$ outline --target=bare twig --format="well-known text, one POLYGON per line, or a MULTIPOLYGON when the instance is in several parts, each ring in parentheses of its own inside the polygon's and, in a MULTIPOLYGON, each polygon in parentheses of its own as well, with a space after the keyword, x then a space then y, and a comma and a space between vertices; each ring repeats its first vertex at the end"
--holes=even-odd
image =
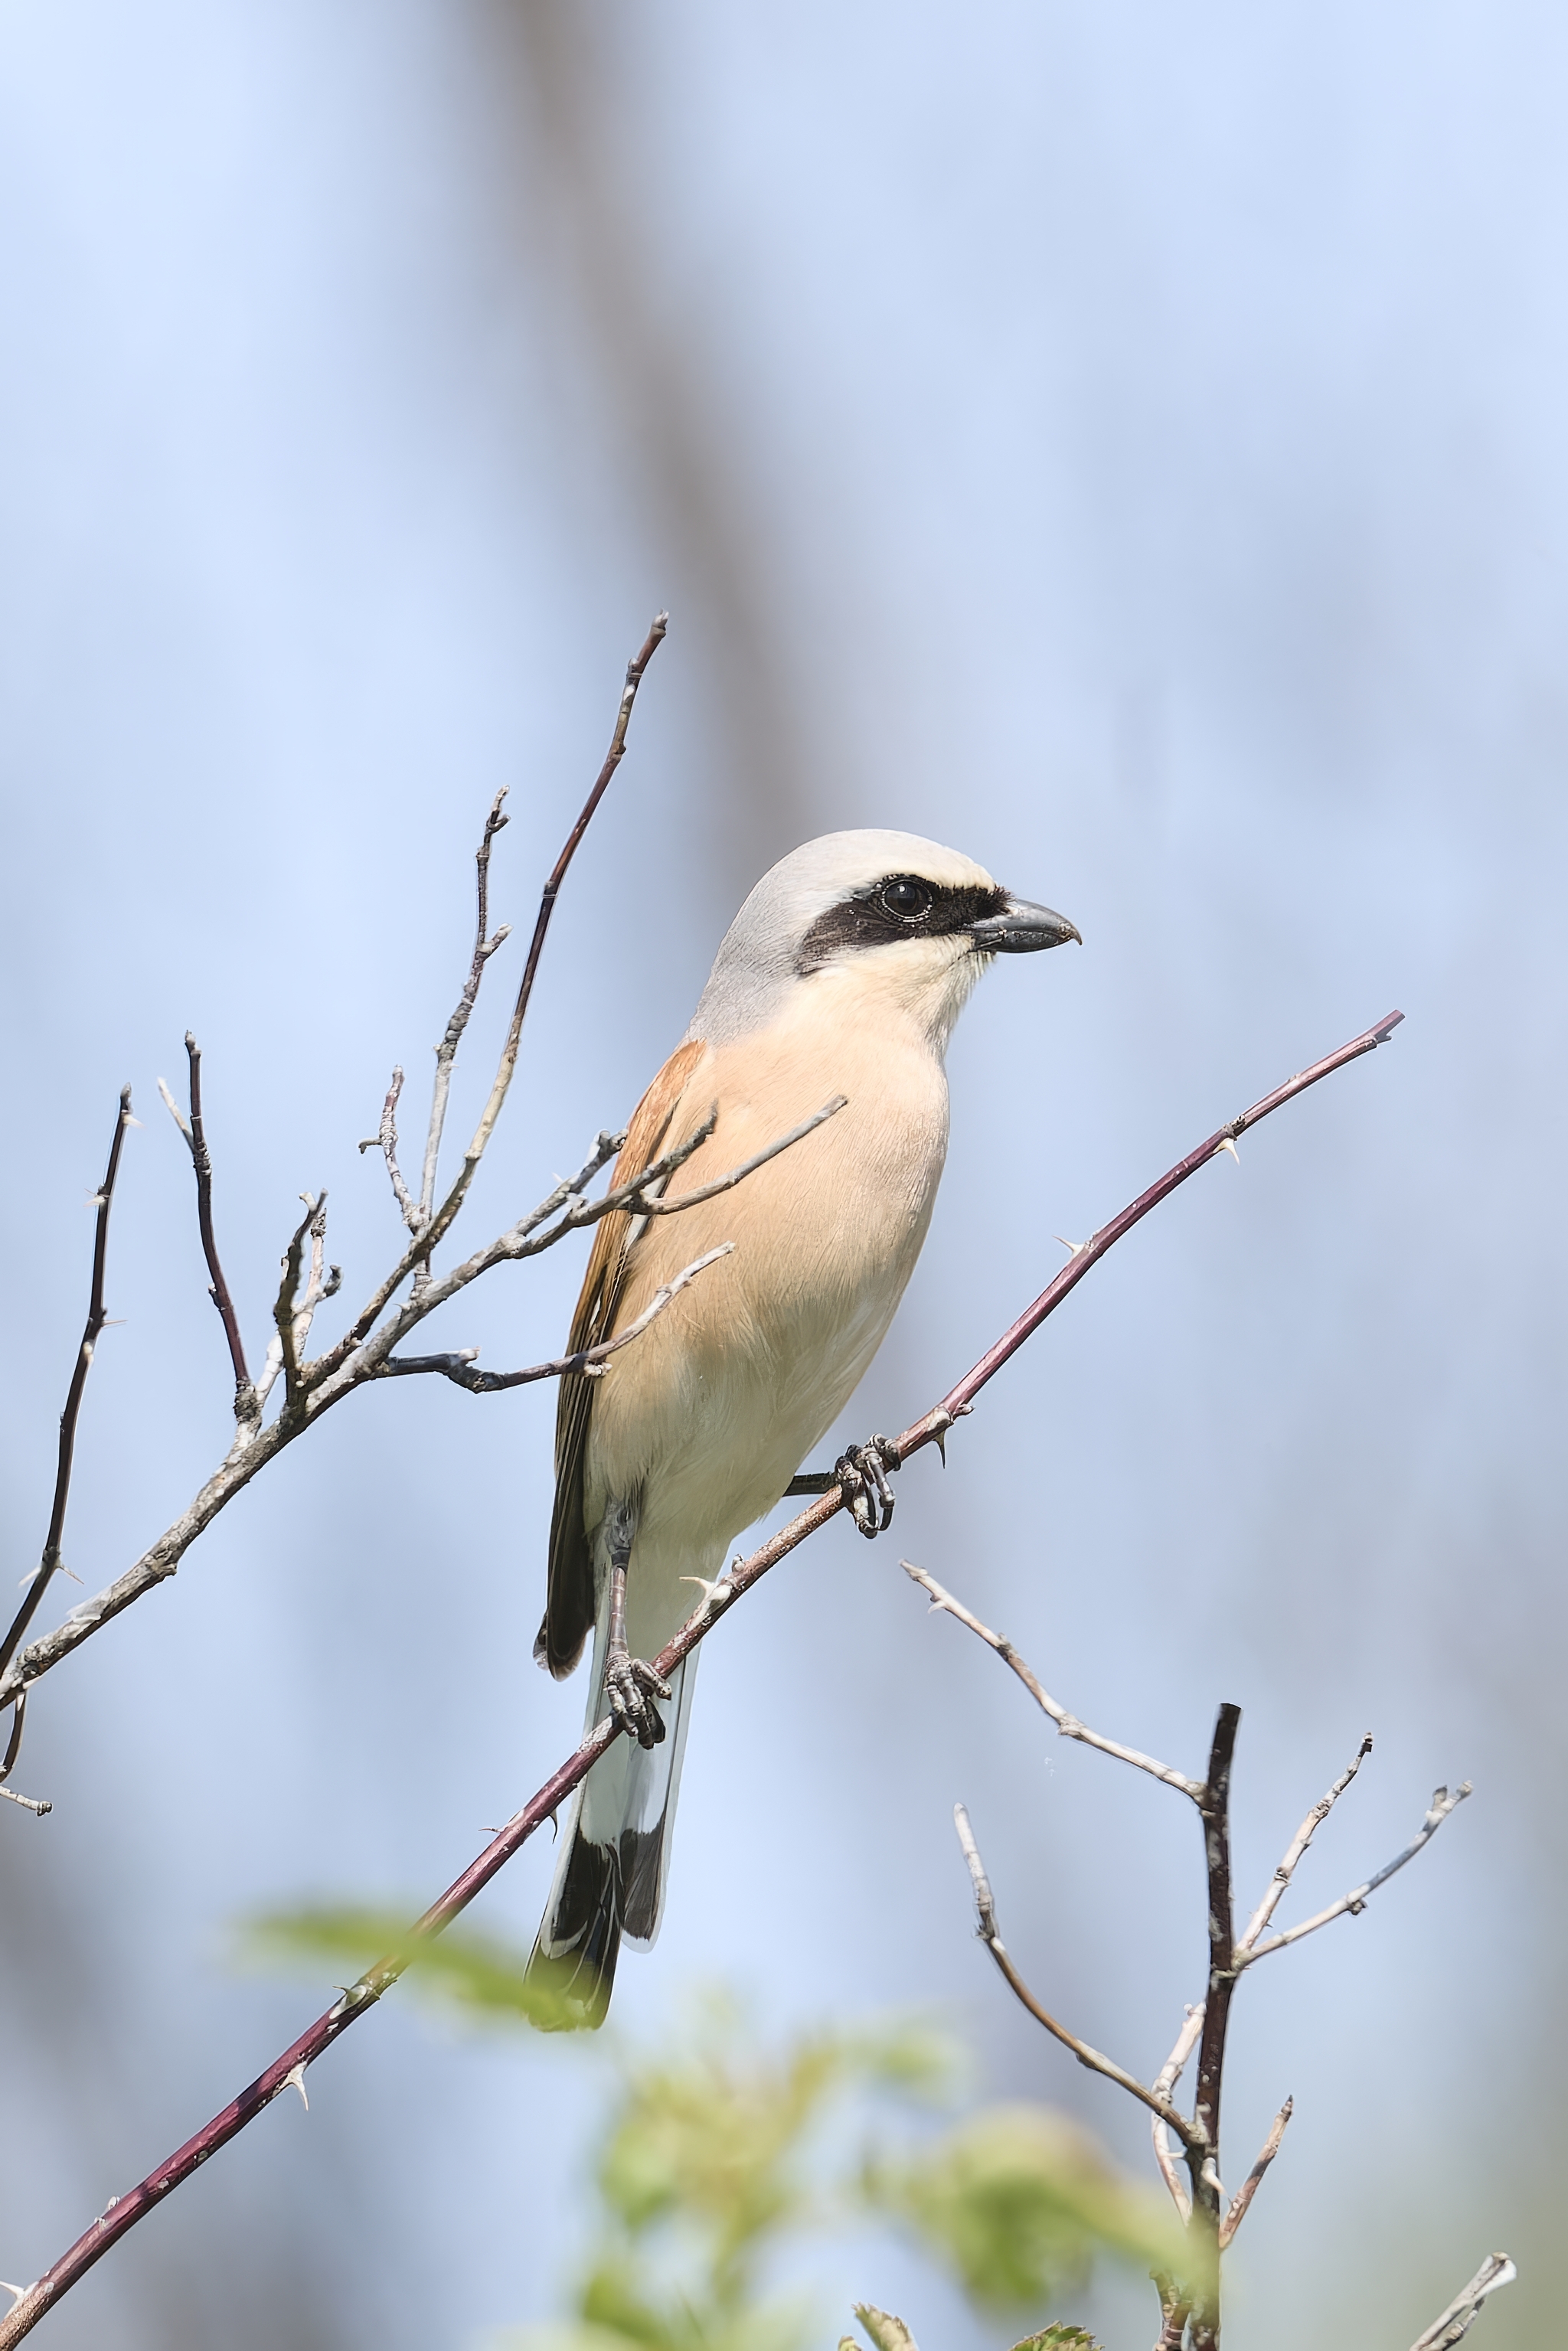
POLYGON ((787 1134, 723 1176, 684 1194, 654 1196, 642 1191, 641 1186, 628 1187, 638 1214, 652 1217, 677 1215, 730 1190, 783 1150, 789 1148, 848 1105, 848 1096, 837 1095, 787 1134))
POLYGON ((409 1191, 397 1157, 396 1111, 404 1081, 404 1071, 400 1064, 393 1069, 381 1114, 377 1135, 361 1140, 358 1147, 361 1154, 376 1147, 382 1152, 395 1199, 407 1228, 417 1237, 421 1228, 420 1207, 409 1191))
POLYGON ((1270 1885, 1237 1945, 1238 1955, 1244 1959, 1253 1954, 1258 1939, 1272 1917, 1316 1831, 1351 1783, 1374 1744, 1371 1732, 1366 1733, 1347 1768, 1305 1818, 1273 1876, 1270 1885))
POLYGON ((1412 2347, 1412 2351, 1450 2351, 1464 2338, 1486 2298, 1497 2290, 1515 2281, 1518 2273, 1511 2257, 1499 2252, 1490 2255, 1478 2273, 1433 2325, 1424 2332, 1412 2347))
POLYGON ((1041 2007, 1020 1977, 1001 1939, 998 1927, 993 1896, 964 1805, 954 1806, 955 1827, 969 1870, 977 1907, 977 1932, 1011 1990, 1028 2011, 1075 2056, 1080 2064, 1114 2082, 1157 2115, 1199 2157, 1205 2151, 1195 2126, 1170 2104, 1113 2061, 1081 2040, 1041 2007))
POLYGON ((209 1293, 221 1318, 230 1353, 235 1383, 235 1413, 241 1423, 255 1417, 256 1409, 236 1313, 223 1270, 216 1244, 212 1208, 212 1162, 204 1134, 201 1085, 201 1053, 193 1034, 187 1030, 184 1042, 188 1059, 189 1119, 182 1114, 166 1083, 160 1078, 158 1090, 185 1140, 192 1157, 196 1182, 199 1232, 210 1279, 209 1293))
POLYGON ((656 615, 646 640, 629 664, 612 741, 601 771, 547 881, 510 1023, 492 1089, 455 1180, 441 1207, 427 1218, 422 1237, 428 1245, 422 1254, 428 1258, 459 1211, 503 1107, 516 1067, 522 1029, 548 929, 565 874, 624 752, 628 726, 637 692, 648 664, 666 633, 668 614, 662 612, 656 615))
MULTIPOLYGON (((319 1245, 319 1228, 324 1232, 325 1192, 319 1197, 305 1194, 306 1214, 292 1236, 282 1261, 283 1276, 274 1310, 277 1358, 285 1376, 286 1407, 298 1405, 300 1401, 300 1320, 306 1310, 304 1301, 298 1299, 304 1245, 308 1235, 314 1246, 319 1245)), ((269 1349, 268 1371, 277 1377, 269 1349)), ((264 1374, 267 1387, 273 1383, 264 1374)))
POLYGON ((390 1358, 380 1366, 380 1377, 439 1373, 473 1394, 486 1395, 549 1379, 575 1374, 601 1373, 611 1357, 641 1336, 681 1291, 710 1266, 733 1253, 737 1244, 726 1241, 687 1266, 657 1290, 643 1311, 613 1337, 576 1353, 514 1372, 500 1374, 477 1369, 476 1350, 417 1358, 390 1358))
POLYGON ((1299 1940, 1343 1915, 1358 1915, 1372 1894, 1420 1852, 1452 1812, 1473 1792, 1468 1781, 1451 1792, 1444 1786, 1434 1791, 1431 1805, 1416 1837, 1395 1857, 1369 1878, 1313 1917, 1260 1942, 1239 1956, 1239 1967, 1246 1967, 1299 1940))
POLYGON ((56 1479, 49 1520, 38 1571, 30 1579, 21 1603, 0 1645, 0 1705, 16 1695, 16 1688, 4 1687, 5 1677, 46 1591, 61 1562, 61 1548, 69 1494, 77 1430, 86 1384, 99 1338, 108 1319, 104 1298, 110 1217, 125 1134, 132 1121, 131 1087, 121 1089, 104 1179, 93 1203, 97 1211, 89 1311, 60 1420, 56 1479))
MULTIPOLYGON (((477 998, 486 966, 510 934, 510 925, 501 925, 493 935, 488 935, 488 870, 493 840, 510 820, 502 810, 507 789, 504 786, 494 799, 476 857, 477 909, 475 945, 468 974, 461 995, 435 1053, 436 1068, 423 1167, 419 1211, 420 1228, 429 1222, 433 1210, 440 1149, 454 1065, 461 1040, 477 998)), ((623 745, 624 726, 619 727, 623 745)), ((629 704, 622 702, 629 717, 629 704)))
POLYGON ((1066 1710, 1048 1694, 1009 1639, 993 1632, 924 1570, 903 1559, 900 1563, 912 1580, 931 1594, 932 1613, 947 1613, 986 1642, 1012 1669, 1061 1735, 1082 1742, 1146 1772, 1197 1802, 1202 1794, 1201 1784, 1155 1759, 1097 1733, 1066 1710))
MULTIPOLYGON (((1204 2011, 1201 2003, 1187 2010, 1181 2034, 1153 2085, 1156 2093, 1168 2100, 1197 2042, 1202 2029, 1204 2011)), ((1153 2147, 1157 2166, 1180 2218, 1185 2223, 1191 2217, 1191 2199, 1176 2168, 1176 2158, 1163 2123, 1156 2115, 1151 2121, 1153 2147)))
POLYGON ((1232 2241, 1264 2175, 1278 2153, 1293 2110, 1293 2099, 1288 2097, 1280 2110, 1253 2167, 1233 2199, 1219 2227, 1218 2240, 1219 2251, 1224 2252, 1232 2241))

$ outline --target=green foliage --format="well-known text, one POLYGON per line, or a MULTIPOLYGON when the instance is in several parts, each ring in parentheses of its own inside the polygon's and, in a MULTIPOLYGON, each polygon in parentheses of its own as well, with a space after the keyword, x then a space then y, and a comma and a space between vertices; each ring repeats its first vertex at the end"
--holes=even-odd
POLYGON ((347 1984, 381 1959, 396 1955, 409 1970, 408 1980, 413 1991, 483 2022, 521 2022, 551 2030, 571 2021, 545 1969, 528 1971, 526 1958, 509 1945, 469 1929, 452 1928, 434 1941, 408 1941, 406 1914, 353 1906, 322 1906, 262 1915, 246 1922, 241 1930, 241 1951, 263 1965, 319 1964, 338 1969, 347 1984))
POLYGON ((873 2200, 898 2218, 951 2268, 975 2304, 993 2310, 1047 2303, 1082 2284, 1096 2252, 1104 2252, 1143 2269, 1171 2267, 1179 2258, 1175 2225, 1161 2199, 1116 2174, 1092 2139, 1065 2117, 1039 2106, 1008 2105, 985 2109, 908 2162, 870 2166, 865 2185, 873 2200))
MULTIPOLYGON (((978 2308, 997 2311, 1046 2304, 1082 2283, 1098 2254, 1166 2269, 1176 2256, 1171 2226, 1154 2197, 1120 2178, 1088 2135, 1049 2109, 1016 2105, 983 2109, 936 2140, 890 2143, 884 2116, 860 2163, 831 2159, 856 2126, 850 2102, 858 2099, 863 2137, 867 2097, 925 2095, 952 2085, 956 2053, 925 2027, 807 2032, 771 2052, 760 2044, 729 2000, 709 1993, 653 2050, 632 2052, 611 2031, 582 2052, 609 2057, 621 2076, 593 2166, 599 2223, 565 2323, 493 2336, 489 2351, 803 2351, 815 2334, 808 2309, 765 2295, 762 2267, 786 2240, 872 2214, 892 2220, 949 2269, 978 2308)), ((521 1952, 490 1937, 455 1928, 433 1943, 407 1946, 403 1918, 369 1908, 324 1906, 270 1915, 249 1923, 244 1947, 264 1963, 332 1967, 348 1982, 381 1956, 407 1957, 409 1989, 478 2024, 559 2022, 562 2004, 521 1952)), ((904 2321, 865 2304, 855 2312, 875 2351, 916 2351, 904 2321)), ((1060 2325, 1029 2338, 1014 2351, 1096 2351, 1083 2330, 1060 2325)))

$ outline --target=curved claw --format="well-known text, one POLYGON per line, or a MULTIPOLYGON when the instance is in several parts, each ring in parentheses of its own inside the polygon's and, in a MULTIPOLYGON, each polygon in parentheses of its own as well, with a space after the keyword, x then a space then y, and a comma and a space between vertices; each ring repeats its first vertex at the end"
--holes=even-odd
POLYGON ((643 1749, 650 1749, 665 1740, 665 1723, 651 1700, 656 1698, 670 1700, 672 1688, 645 1660, 624 1656, 610 1659, 605 1669, 605 1694, 613 1716, 643 1749))
POLYGON ((894 1496, 886 1473, 902 1466, 898 1447, 884 1436, 873 1435, 864 1446, 852 1447, 838 1458, 834 1472, 846 1506, 862 1535, 870 1540, 890 1526, 894 1506, 894 1496))

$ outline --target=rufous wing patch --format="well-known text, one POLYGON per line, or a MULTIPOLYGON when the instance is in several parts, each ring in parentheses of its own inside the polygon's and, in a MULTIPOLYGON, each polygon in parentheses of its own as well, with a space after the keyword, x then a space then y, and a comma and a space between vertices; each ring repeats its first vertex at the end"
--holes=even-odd
MULTIPOLYGON (((595 1599, 592 1555, 583 1518, 583 1474, 595 1381, 581 1374, 568 1374, 559 1384, 555 1459, 556 1487, 549 1544, 547 1606, 534 1655, 558 1678, 573 1670, 594 1621, 595 1599)), ((571 1328, 568 1353, 578 1353, 613 1336, 625 1284, 634 1217, 620 1210, 599 1223, 571 1328)), ((702 1040, 692 1040, 679 1047, 658 1073, 637 1106, 612 1177, 612 1187, 625 1184, 659 1156, 693 1072, 708 1049, 702 1040)))

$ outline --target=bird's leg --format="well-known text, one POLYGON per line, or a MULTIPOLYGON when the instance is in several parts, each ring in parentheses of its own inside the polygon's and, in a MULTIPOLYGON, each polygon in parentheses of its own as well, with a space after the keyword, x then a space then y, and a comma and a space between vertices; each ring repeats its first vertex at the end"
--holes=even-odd
POLYGON ((856 1526, 868 1540, 888 1528, 894 1512, 894 1496, 886 1473, 902 1466, 897 1446, 882 1435, 873 1435, 866 1444, 850 1447, 835 1463, 833 1475, 856 1526))
POLYGON ((646 1661, 630 1656, 626 1635, 626 1592, 629 1558, 636 1526, 636 1513, 625 1505, 614 1505, 610 1517, 610 1604, 604 1673, 604 1692, 616 1720, 647 1750, 664 1740, 667 1729, 652 1698, 671 1699, 671 1688, 646 1661))
POLYGON ((800 1473, 785 1489, 786 1497, 821 1496, 838 1488, 860 1531, 869 1539, 888 1528, 894 1511, 894 1497, 885 1473, 901 1466, 899 1451, 894 1442, 880 1435, 841 1455, 831 1471, 800 1473))

